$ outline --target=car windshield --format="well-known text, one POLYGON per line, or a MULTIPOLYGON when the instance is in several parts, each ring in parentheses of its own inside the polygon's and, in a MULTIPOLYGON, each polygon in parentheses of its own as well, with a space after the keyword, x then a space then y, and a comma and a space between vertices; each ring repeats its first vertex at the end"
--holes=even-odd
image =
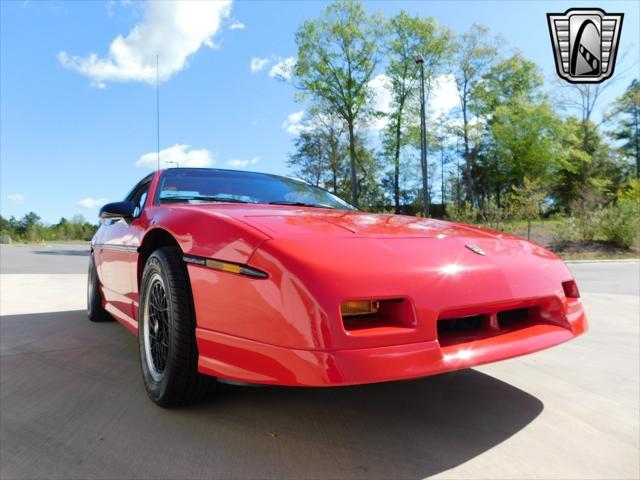
POLYGON ((289 205, 346 210, 355 210, 354 207, 327 191, 298 180, 268 174, 227 170, 207 169, 176 168, 166 170, 161 181, 159 196, 160 203, 206 203, 215 202, 289 205))

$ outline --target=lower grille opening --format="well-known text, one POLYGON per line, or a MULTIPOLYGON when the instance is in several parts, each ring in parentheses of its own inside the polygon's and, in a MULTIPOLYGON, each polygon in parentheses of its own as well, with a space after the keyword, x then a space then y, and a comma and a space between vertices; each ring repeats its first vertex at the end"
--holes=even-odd
POLYGON ((470 342, 502 334, 530 326, 535 323, 541 323, 541 318, 536 306, 527 308, 508 309, 491 313, 455 317, 447 315, 437 320, 437 333, 440 344, 446 346, 470 342))
POLYGON ((446 345, 470 341, 479 336, 489 323, 489 315, 476 315, 471 316, 443 319, 438 320, 437 324, 438 338, 441 344, 446 344, 446 345))
POLYGON ((510 330, 519 328, 530 319, 530 314, 529 309, 523 308, 521 309, 510 310, 499 312, 497 314, 498 325, 501 330, 510 330))
POLYGON ((486 316, 481 315, 457 318, 439 320, 438 325, 438 333, 457 331, 465 331, 467 332, 479 330, 482 328, 486 316))

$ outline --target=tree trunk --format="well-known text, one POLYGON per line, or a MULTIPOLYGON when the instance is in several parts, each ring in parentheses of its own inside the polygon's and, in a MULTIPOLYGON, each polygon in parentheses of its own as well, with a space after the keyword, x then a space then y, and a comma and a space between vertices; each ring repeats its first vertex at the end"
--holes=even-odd
POLYGON ((635 143, 636 165, 636 178, 640 179, 640 140, 639 129, 638 112, 637 108, 634 113, 635 138, 635 143))
POLYGON ((400 191, 399 186, 400 164, 400 153, 401 131, 401 119, 402 111, 401 113, 401 106, 399 111, 396 126, 396 140, 394 160, 394 191, 395 213, 398 214, 400 213, 400 191))
POLYGON ((351 188, 351 204, 358 207, 358 191, 356 171, 356 159, 355 142, 355 138, 353 120, 349 119, 348 122, 349 137, 350 159, 350 166, 351 188))
POLYGON ((472 172, 472 162, 469 144, 468 123, 466 101, 463 104, 462 114, 463 112, 463 125, 464 155, 465 165, 463 169, 463 174, 465 182, 466 198, 473 206, 474 202, 474 196, 472 172))

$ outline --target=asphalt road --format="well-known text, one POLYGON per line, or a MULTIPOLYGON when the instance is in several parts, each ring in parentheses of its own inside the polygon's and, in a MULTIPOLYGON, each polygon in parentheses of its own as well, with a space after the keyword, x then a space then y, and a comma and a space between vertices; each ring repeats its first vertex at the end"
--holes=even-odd
POLYGON ((79 244, 49 244, 41 246, 37 245, 0 245, 0 274, 82 274, 87 272, 88 263, 88 257, 90 253, 90 246, 88 242, 79 244))
POLYGON ((414 381, 331 389, 224 387, 201 405, 175 410, 162 410, 147 399, 140 380, 136 339, 116 323, 90 324, 83 311, 87 246, 56 245, 48 247, 0 247, 0 479, 19 478, 421 478, 432 476, 451 478, 636 478, 640 477, 640 390, 640 263, 572 264, 590 320, 591 331, 576 340, 546 351, 482 367, 414 381))

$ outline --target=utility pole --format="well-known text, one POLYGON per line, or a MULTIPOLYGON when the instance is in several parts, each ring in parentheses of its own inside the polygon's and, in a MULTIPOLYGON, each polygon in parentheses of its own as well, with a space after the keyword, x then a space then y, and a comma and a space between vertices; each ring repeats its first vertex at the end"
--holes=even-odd
POLYGON ((415 63, 420 66, 420 93, 421 115, 421 165, 422 173, 423 195, 423 214, 425 218, 429 217, 430 204, 428 184, 429 186, 428 176, 427 153, 426 126, 426 113, 425 96, 424 73, 424 58, 420 55, 415 55, 415 63))

